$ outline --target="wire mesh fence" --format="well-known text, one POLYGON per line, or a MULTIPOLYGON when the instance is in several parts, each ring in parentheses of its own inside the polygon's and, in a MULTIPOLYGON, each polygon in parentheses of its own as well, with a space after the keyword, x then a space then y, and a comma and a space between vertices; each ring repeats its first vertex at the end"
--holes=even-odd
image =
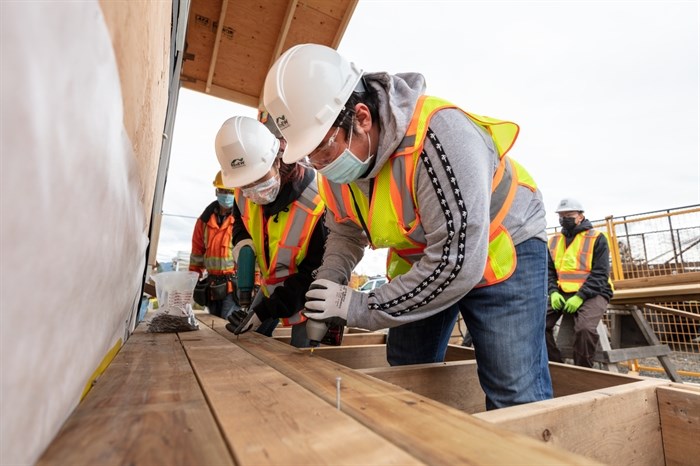
MULTIPOLYGON (((608 217, 604 220, 592 221, 594 227, 605 234, 609 242, 611 254, 611 274, 617 289, 626 288, 661 286, 672 288, 681 284, 700 284, 700 204, 660 211, 617 217, 608 217)), ((695 299, 661 302, 657 299, 649 302, 642 300, 634 305, 639 307, 662 344, 668 344, 673 351, 679 371, 690 375, 694 382, 700 382, 700 302, 695 299)), ((552 228, 547 231, 550 235, 558 232, 560 228, 552 228)), ((641 370, 646 368, 642 365, 638 365, 641 370)), ((656 368, 647 366, 650 371, 656 368)))

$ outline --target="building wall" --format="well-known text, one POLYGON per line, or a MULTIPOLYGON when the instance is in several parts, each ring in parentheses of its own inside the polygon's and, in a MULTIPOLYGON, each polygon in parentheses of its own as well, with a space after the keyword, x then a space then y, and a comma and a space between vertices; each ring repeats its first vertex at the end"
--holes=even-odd
POLYGON ((148 237, 148 226, 166 109, 171 3, 167 1, 91 2, 1 2, 1 163, 1 235, 0 377, 0 464, 34 464, 94 380, 117 352, 132 330, 138 308, 148 237))

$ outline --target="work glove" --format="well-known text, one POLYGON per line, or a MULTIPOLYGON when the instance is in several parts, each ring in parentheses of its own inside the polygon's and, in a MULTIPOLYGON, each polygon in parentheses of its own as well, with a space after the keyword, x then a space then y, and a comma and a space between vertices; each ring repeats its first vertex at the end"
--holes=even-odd
POLYGON ((225 328, 236 335, 250 331, 254 331, 258 329, 262 323, 253 310, 249 309, 247 312, 240 309, 233 312, 228 318, 229 323, 227 323, 225 328))
POLYGON ((340 285, 326 279, 318 279, 313 282, 310 287, 305 296, 306 297, 305 310, 301 312, 309 319, 315 320, 337 325, 345 325, 347 321, 348 310, 353 294, 362 294, 347 286, 340 285))
POLYGON ((244 239, 242 240, 237 242, 232 251, 232 255, 234 262, 238 262, 238 257, 241 249, 245 246, 249 246, 254 249, 254 245, 252 240, 250 239, 244 239))
POLYGON ((558 311, 562 310, 566 302, 566 301, 562 294, 557 291, 554 291, 550 296, 550 300, 551 306, 553 309, 558 311))
POLYGON ((567 300, 564 306, 564 311, 570 314, 577 312, 584 300, 580 297, 578 295, 574 295, 567 300))

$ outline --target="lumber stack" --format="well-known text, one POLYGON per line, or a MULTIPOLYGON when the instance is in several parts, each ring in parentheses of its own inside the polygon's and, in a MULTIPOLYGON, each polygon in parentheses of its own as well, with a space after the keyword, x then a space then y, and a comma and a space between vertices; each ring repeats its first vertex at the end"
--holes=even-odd
POLYGON ((692 424, 700 409, 700 392, 661 380, 653 381, 552 363, 556 399, 485 413, 471 349, 451 347, 445 363, 388 368, 381 344, 318 348, 315 352, 293 348, 284 342, 254 334, 235 336, 225 330, 223 319, 201 315, 199 331, 176 334, 149 334, 138 328, 41 458, 39 464, 374 464, 573 464, 612 463, 657 464, 672 457, 667 448, 698 436, 698 423, 692 424), (666 410, 668 439, 659 432, 660 412, 656 396, 660 388, 668 389, 666 410), (615 456, 614 447, 623 444, 625 457, 615 456), (589 437, 594 435, 607 438, 602 447, 589 437), (681 403, 685 419, 673 413, 681 403), (576 415, 584 417, 586 423, 574 424, 576 415))

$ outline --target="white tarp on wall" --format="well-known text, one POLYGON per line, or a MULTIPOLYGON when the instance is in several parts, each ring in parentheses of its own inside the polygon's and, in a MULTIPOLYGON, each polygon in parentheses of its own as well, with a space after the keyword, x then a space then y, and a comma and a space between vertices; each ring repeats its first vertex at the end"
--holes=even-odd
POLYGON ((147 242, 139 184, 130 144, 124 133, 119 75, 110 38, 98 2, 2 2, 1 11, 1 78, 2 82, 1 137, 1 326, 1 410, 0 464, 27 464, 36 461, 78 402, 87 381, 110 349, 129 333, 139 296, 147 242))

